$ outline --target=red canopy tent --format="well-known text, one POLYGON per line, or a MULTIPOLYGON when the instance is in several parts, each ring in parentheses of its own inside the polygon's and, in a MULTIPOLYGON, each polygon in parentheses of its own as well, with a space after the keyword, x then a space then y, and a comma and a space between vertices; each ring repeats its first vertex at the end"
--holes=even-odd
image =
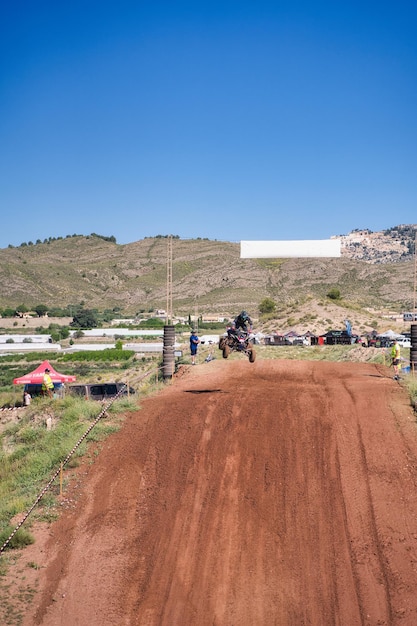
POLYGON ((73 382, 76 380, 76 376, 62 374, 57 372, 50 364, 48 360, 46 360, 38 366, 35 370, 20 377, 13 380, 13 384, 42 384, 45 371, 45 369, 50 369, 49 374, 51 378, 53 383, 64 383, 73 382))

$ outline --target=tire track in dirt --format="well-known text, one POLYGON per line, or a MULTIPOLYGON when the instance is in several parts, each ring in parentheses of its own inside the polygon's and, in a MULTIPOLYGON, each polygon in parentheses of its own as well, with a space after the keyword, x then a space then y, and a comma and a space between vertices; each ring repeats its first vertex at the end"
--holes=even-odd
POLYGON ((344 624, 414 626, 417 622, 415 579, 417 564, 417 442, 414 418, 401 388, 373 365, 362 364, 257 360, 254 364, 238 359, 226 361, 216 360, 191 370, 156 396, 142 401, 141 410, 127 419, 122 430, 109 438, 88 474, 76 511, 63 517, 51 527, 51 536, 36 559, 45 567, 38 572, 40 591, 25 619, 25 625, 60 626, 177 626, 329 625, 344 624))
POLYGON ((340 486, 339 491, 343 496, 343 504, 345 511, 346 537, 350 547, 352 574, 360 611, 361 623, 392 624, 392 614, 389 593, 389 587, 378 537, 371 489, 369 479, 366 451, 362 434, 360 408, 356 397, 358 390, 355 386, 355 392, 350 388, 351 380, 339 379, 338 401, 339 407, 343 407, 343 414, 337 406, 333 414, 336 425, 335 429, 340 470, 340 486), (367 571, 366 585, 361 571, 365 567, 367 571), (350 407, 348 421, 345 416, 346 406, 350 407))

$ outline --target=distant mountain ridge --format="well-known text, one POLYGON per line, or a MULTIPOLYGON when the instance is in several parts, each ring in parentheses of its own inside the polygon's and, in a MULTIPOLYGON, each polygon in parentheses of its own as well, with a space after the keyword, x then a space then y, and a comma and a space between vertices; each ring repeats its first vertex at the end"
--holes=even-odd
MULTIPOLYGON (((182 240, 175 235, 172 239, 172 297, 175 310, 178 314, 188 314, 197 310, 232 314, 241 308, 256 310, 263 298, 270 297, 280 306, 301 303, 311 298, 324 301, 330 289, 337 286, 344 301, 359 306, 408 310, 413 303, 414 247, 416 225, 401 225, 379 233, 363 230, 340 236, 342 243, 342 259, 311 258, 307 259, 241 259, 239 243, 204 239, 182 240)), ((51 307, 63 307, 83 303, 87 307, 101 310, 117 308, 127 314, 166 308, 168 236, 148 237, 129 244, 117 244, 114 237, 104 237, 94 234, 88 236, 76 235, 0 249, 0 308, 15 307, 24 304, 29 308, 42 304, 51 307)))

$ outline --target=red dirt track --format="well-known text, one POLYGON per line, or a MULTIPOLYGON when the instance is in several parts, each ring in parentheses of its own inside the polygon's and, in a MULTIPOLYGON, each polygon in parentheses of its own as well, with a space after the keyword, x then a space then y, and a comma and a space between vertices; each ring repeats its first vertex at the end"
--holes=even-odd
POLYGON ((140 410, 127 418, 121 430, 107 439, 93 465, 88 467, 75 508, 50 526, 47 540, 37 550, 39 590, 24 620, 25 626, 324 626, 387 625, 416 626, 417 620, 417 437, 415 419, 405 392, 390 376, 389 368, 368 364, 259 360, 252 365, 243 358, 225 361, 218 359, 189 369, 159 394, 142 401, 140 410))

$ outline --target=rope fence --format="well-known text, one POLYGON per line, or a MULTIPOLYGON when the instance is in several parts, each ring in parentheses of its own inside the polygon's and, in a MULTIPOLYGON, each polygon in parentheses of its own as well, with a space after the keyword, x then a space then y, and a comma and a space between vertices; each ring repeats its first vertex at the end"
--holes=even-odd
MULTIPOLYGON (((59 468, 54 473, 49 481, 38 495, 31 507, 25 514, 21 521, 17 525, 7 539, 0 548, 0 554, 2 553, 15 535, 28 518, 44 496, 52 486, 58 476, 81 444, 100 420, 107 412, 112 405, 123 393, 129 384, 129 380, 102 408, 99 414, 77 442, 72 449, 61 463, 59 468)), ((139 382, 148 376, 155 374, 163 368, 159 367, 151 370, 139 378, 138 381, 139 382)))
MULTIPOLYGON (((59 467, 54 473, 48 482, 38 495, 32 505, 0 548, 0 554, 4 551, 12 539, 16 534, 32 513, 43 497, 49 490, 68 462, 81 444, 112 405, 124 392, 134 380, 140 382, 147 377, 154 374, 157 375, 159 371, 163 370, 163 366, 153 369, 138 378, 131 376, 123 386, 103 407, 99 414, 77 442, 72 449, 61 463, 59 467)), ((200 351, 204 354, 208 352, 204 362, 214 359, 214 350, 215 344, 211 344, 200 351)))

